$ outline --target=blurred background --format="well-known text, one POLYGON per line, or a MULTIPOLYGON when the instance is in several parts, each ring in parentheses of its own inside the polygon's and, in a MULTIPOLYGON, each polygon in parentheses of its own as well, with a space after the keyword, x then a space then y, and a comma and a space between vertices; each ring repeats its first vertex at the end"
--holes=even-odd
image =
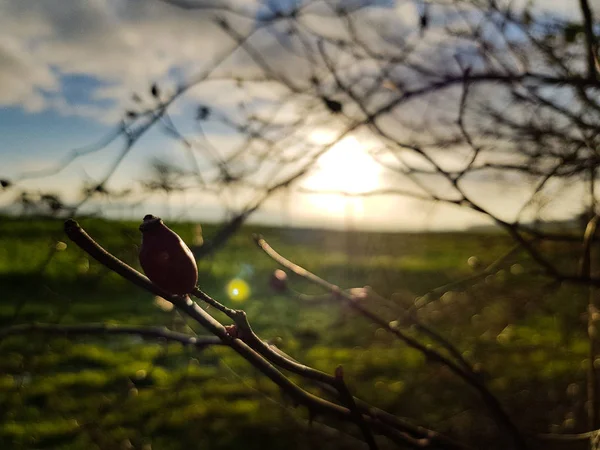
MULTIPOLYGON (((466 373, 489 390, 531 448, 590 448, 600 427, 599 345, 598 341, 597 168, 600 163, 600 0, 223 0, 163 0, 23 1, 0 0, 0 405, 0 446, 9 449, 235 449, 367 448, 356 425, 313 416, 282 394, 271 381, 227 347, 196 348, 138 333, 60 332, 60 326, 159 326, 191 336, 207 333, 170 303, 135 287, 87 255, 64 235, 63 220, 73 217, 106 249, 139 271, 140 222, 146 213, 160 216, 191 248, 198 263, 200 288, 231 308, 244 309, 257 335, 302 363, 331 374, 342 364, 347 384, 356 396, 410 423, 443 433, 468 448, 518 448, 471 384, 400 340, 389 329, 395 328, 464 367, 466 373), (306 279, 290 274, 285 284, 272 280, 278 265, 254 244, 254 233, 260 233, 281 254, 339 287, 388 326, 377 324, 306 279), (39 323, 56 326, 51 335, 26 326, 39 323)), ((324 393, 293 374, 290 378, 318 396, 324 393)), ((398 448, 395 443, 378 436, 379 448, 398 448)), ((220 312, 208 309, 224 325, 232 322, 220 312)))

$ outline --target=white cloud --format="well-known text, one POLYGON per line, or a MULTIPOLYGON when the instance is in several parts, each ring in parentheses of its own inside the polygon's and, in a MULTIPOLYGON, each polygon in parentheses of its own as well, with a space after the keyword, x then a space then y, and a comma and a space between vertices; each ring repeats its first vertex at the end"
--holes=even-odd
POLYGON ((76 0, 26 0, 15 2, 11 0, 0 0, 0 105, 19 105, 31 111, 49 107, 65 114, 78 114, 110 122, 115 120, 114 112, 108 115, 104 105, 71 105, 55 96, 49 100, 42 92, 60 93, 60 74, 79 74, 89 76, 107 84, 90 93, 90 98, 115 100, 116 109, 122 111, 133 91, 146 91, 151 82, 166 79, 173 68, 194 69, 207 61, 230 41, 218 36, 216 27, 206 20, 206 12, 189 12, 155 1, 89 0, 83 2, 76 0))
MULTIPOLYGON (((209 12, 186 10, 167 5, 157 0, 0 0, 0 106, 19 105, 30 112, 48 108, 65 115, 76 115, 114 123, 131 103, 131 93, 136 92, 147 102, 151 101, 148 89, 151 82, 160 81, 163 90, 173 87, 178 77, 186 78, 201 71, 221 52, 233 45, 232 40, 208 20, 209 12), (81 74, 100 81, 100 85, 90 86, 89 103, 69 102, 61 88, 61 75, 81 74), (106 106, 107 99, 113 106, 106 106)), ((189 101, 206 101, 219 107, 232 108, 251 95, 264 98, 263 105, 270 98, 282 99, 286 89, 275 89, 273 84, 260 85, 253 91, 242 92, 227 88, 224 83, 211 82, 190 91, 188 97, 174 104, 175 111, 186 109, 189 101)), ((283 47, 264 29, 256 37, 255 44, 260 45, 260 53, 278 69, 298 78, 308 79, 312 67, 283 47)), ((417 12, 407 0, 400 3, 397 9, 373 11, 368 19, 381 25, 379 29, 395 35, 401 23, 410 31, 417 20, 417 12)), ((114 177, 124 181, 143 178, 143 168, 138 162, 149 155, 148 150, 158 151, 148 141, 144 141, 144 152, 138 161, 136 152, 126 159, 114 177)), ((429 33, 419 44, 419 55, 430 55, 428 62, 433 65, 448 58, 438 53, 441 36, 429 33)), ((106 171, 99 155, 78 162, 66 176, 81 177, 81 167, 90 168, 86 174, 100 180, 106 171)), ((391 205, 383 199, 366 199, 365 204, 366 217, 376 217, 382 223, 391 205)), ((244 67, 246 76, 252 72, 248 68, 252 61, 242 52, 238 52, 218 71, 225 74, 244 67)), ((343 34, 333 21, 315 16, 305 20, 307 24, 336 36, 343 34)), ((538 0, 539 8, 573 12, 572 1, 538 0)), ((413 101, 405 108, 415 120, 434 109, 435 104, 421 105, 413 101)), ((509 199, 497 203, 500 212, 514 211, 522 202, 522 190, 509 199)), ((213 145, 220 149, 236 148, 233 135, 215 135, 210 137, 213 145)), ((453 167, 460 162, 456 155, 439 153, 433 156, 445 167, 453 167)), ((482 201, 491 198, 495 200, 506 194, 478 188, 474 180, 472 186, 481 196, 482 201)), ((241 35, 251 27, 251 21, 240 19, 235 28, 241 35)), ((396 206, 408 215, 415 201, 403 200, 396 206)), ((297 210, 311 210, 311 204, 308 200, 296 205, 297 210)), ((292 39, 278 28, 278 37, 287 45, 292 39)), ((359 66, 350 74, 368 73, 373 68, 359 66)), ((172 153, 173 147, 165 146, 164 150, 172 153)), ((378 38, 367 34, 370 41, 378 38)))
MULTIPOLYGON (((0 0, 0 105, 19 105, 30 111, 52 108, 65 115, 75 114, 113 123, 127 106, 133 91, 144 93, 152 81, 163 81, 172 76, 174 67, 180 69, 185 77, 197 72, 225 48, 232 45, 231 39, 209 20, 211 13, 205 9, 192 10, 175 7, 159 0, 18 0, 0 0), (90 94, 91 99, 114 100, 114 106, 109 113, 105 104, 73 104, 44 96, 43 92, 60 93, 60 74, 84 74, 106 83, 90 94)), ((406 28, 398 25, 416 22, 416 12, 410 1, 399 1, 395 14, 389 14, 390 8, 375 8, 367 13, 370 22, 376 22, 393 32, 406 28)), ((290 51, 282 50, 274 40, 262 32, 254 42, 260 42, 262 55, 276 55, 277 68, 308 78, 307 66, 298 63, 290 51)), ((537 0, 541 9, 551 8, 559 12, 567 10, 571 1, 537 0)), ((242 34, 252 27, 252 21, 238 18, 235 24, 236 31, 242 34)), ((232 57, 233 64, 250 64, 243 52, 232 57)), ((314 15, 306 23, 319 27, 318 16, 314 15)), ((332 20, 326 20, 328 30, 334 34, 332 20)), ((279 41, 287 39, 283 31, 279 30, 279 41)), ((245 9, 251 11, 250 2, 246 2, 245 9)))
POLYGON ((0 40, 0 104, 9 105, 18 105, 29 111, 39 111, 43 106, 43 99, 37 89, 57 89, 58 85, 57 79, 47 66, 39 64, 35 57, 31 55, 25 45, 17 39, 8 38, 0 40), (36 89, 32 89, 34 85, 36 89))

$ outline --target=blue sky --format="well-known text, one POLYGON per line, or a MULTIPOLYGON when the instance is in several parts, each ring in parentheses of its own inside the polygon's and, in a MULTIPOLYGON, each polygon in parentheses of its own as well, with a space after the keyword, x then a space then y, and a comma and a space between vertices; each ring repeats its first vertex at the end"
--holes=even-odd
MULTIPOLYGON (((157 81, 164 90, 173 89, 177 83, 200 71, 230 43, 205 18, 202 11, 186 11, 166 5, 161 1, 107 0, 20 0, 0 0, 0 156, 0 178, 15 179, 22 173, 55 166, 71 149, 93 144, 112 130, 123 117, 124 111, 133 107, 132 93, 142 96, 142 103, 151 101, 149 86, 157 81)), ((332 224, 343 227, 351 222, 352 226, 385 227, 390 225, 388 210, 407 216, 402 223, 408 228, 435 227, 462 227, 482 222, 472 214, 463 214, 452 208, 430 206, 403 199, 370 199, 357 202, 326 197, 316 200, 313 195, 287 194, 275 198, 266 204, 256 219, 289 225, 332 224)), ((53 190, 68 198, 76 196, 81 180, 100 180, 119 150, 116 144, 102 152, 77 161, 57 176, 32 179, 18 184, 21 188, 53 190)), ((174 142, 154 130, 142 139, 115 174, 110 186, 119 187, 148 176, 148 159, 158 157, 183 165, 187 164, 185 155, 174 142)), ((171 211, 184 210, 194 218, 216 220, 222 212, 214 200, 188 197, 172 200, 171 211), (187 205, 203 203, 204 208, 194 209, 187 205)), ((175 105, 174 117, 189 115, 191 106, 203 101, 220 101, 227 107, 236 102, 217 90, 206 89, 175 105)), ((573 14, 568 1, 539 0, 542 6, 560 14, 573 14)), ((10 203, 16 191, 0 193, 0 204, 10 203)), ((228 144, 228 136, 213 130, 215 143, 228 144)), ((319 176, 331 179, 327 172, 307 181, 306 186, 319 186, 319 176)), ((485 195, 498 196, 497 203, 501 209, 506 192, 499 195, 492 189, 485 195)), ((367 162, 357 153, 352 171, 367 162)), ((324 162, 323 170, 335 171, 336 161, 324 162)), ((161 197, 148 203, 156 208, 163 208, 161 197)), ((386 1, 384 6, 394 12, 393 2, 386 1)), ((341 179, 339 188, 348 187, 341 179)))

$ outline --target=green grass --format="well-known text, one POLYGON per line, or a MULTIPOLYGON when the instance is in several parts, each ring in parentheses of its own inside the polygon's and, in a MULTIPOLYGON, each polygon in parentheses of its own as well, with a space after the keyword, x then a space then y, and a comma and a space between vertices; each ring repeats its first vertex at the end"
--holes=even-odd
MULTIPOLYGON (((309 427, 305 409, 292 407, 275 386, 226 348, 213 348, 198 352, 185 346, 127 337, 49 337, 33 335, 9 337, 0 342, 0 448, 15 449, 45 448, 68 449, 118 448, 155 449, 257 449, 362 448, 359 443, 316 424, 309 427)), ((342 363, 352 390, 364 399, 395 414, 475 442, 494 431, 476 395, 444 368, 427 363, 423 357, 343 306, 332 303, 310 305, 270 291, 267 278, 277 266, 254 246, 250 234, 260 231, 279 252, 343 288, 368 285, 402 305, 436 287, 473 273, 466 261, 471 255, 489 263, 510 249, 512 241, 503 235, 455 233, 417 234, 354 233, 245 227, 217 255, 199 262, 200 287, 227 305, 245 309, 256 332, 266 340, 276 339, 282 349, 300 361, 330 373, 342 363), (229 301, 224 288, 233 277, 244 277, 253 292, 243 305, 229 301)), ((576 431, 584 429, 583 415, 586 345, 581 313, 585 311, 585 293, 573 288, 554 286, 531 274, 532 262, 521 256, 522 270, 507 270, 473 284, 464 292, 452 292, 423 308, 421 317, 456 344, 472 362, 522 428, 537 431, 576 431)), ((151 295, 132 286, 91 259, 64 237, 61 221, 1 218, 0 223, 0 326, 36 321, 68 323, 100 322, 130 324, 163 325, 185 332, 189 326, 202 333, 198 326, 156 306, 151 295)), ((79 221, 89 234, 110 251, 137 268, 138 223, 87 219, 79 221)), ((576 262, 574 248, 550 246, 542 250, 555 254, 565 266, 576 262)), ((173 227, 188 243, 193 241, 193 225, 177 223, 173 227)), ((293 277, 290 284, 299 291, 318 294, 319 289, 293 277)), ((370 303, 369 307, 393 321, 397 317, 382 305, 370 303)), ((215 228, 206 225, 204 233, 209 237, 215 228)), ((356 433, 352 425, 344 430, 356 433)))

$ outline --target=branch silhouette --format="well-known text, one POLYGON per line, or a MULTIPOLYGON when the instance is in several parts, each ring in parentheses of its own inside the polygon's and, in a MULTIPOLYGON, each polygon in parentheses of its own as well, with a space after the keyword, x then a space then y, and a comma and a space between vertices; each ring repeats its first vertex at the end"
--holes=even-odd
POLYGON ((352 308, 371 321, 395 336, 407 345, 419 351, 425 356, 427 361, 436 363, 445 366, 479 393, 484 403, 504 431, 510 434, 516 448, 525 449, 526 445, 523 436, 504 409, 498 400, 472 371, 466 370, 464 360, 459 365, 434 349, 427 347, 386 320, 368 309, 353 296, 347 292, 342 290, 337 286, 321 278, 277 253, 261 236, 255 235, 255 242, 266 254, 281 266, 291 271, 296 275, 305 279, 329 292, 337 299, 346 303, 352 308))
MULTIPOLYGON (((233 320, 235 324, 234 328, 225 326, 211 316, 188 296, 184 297, 170 294, 157 287, 146 277, 105 250, 97 243, 73 220, 68 220, 65 224, 65 231, 70 240, 99 262, 135 285, 170 302, 181 312, 194 320, 224 344, 229 347, 278 386, 281 390, 295 402, 308 408, 311 415, 328 416, 339 420, 358 423, 365 439, 371 448, 376 448, 369 430, 385 436, 399 445, 421 448, 464 449, 468 447, 431 430, 410 425, 397 418, 354 398, 350 401, 347 387, 341 385, 340 376, 331 376, 302 365, 275 351, 253 333, 245 312, 228 308, 199 289, 194 290, 193 295, 205 303, 221 311, 233 320), (287 378, 276 366, 280 366, 306 378, 326 384, 336 389, 343 403, 349 404, 350 408, 342 406, 311 394, 287 378)), ((53 327, 45 326, 48 330, 53 327)))

